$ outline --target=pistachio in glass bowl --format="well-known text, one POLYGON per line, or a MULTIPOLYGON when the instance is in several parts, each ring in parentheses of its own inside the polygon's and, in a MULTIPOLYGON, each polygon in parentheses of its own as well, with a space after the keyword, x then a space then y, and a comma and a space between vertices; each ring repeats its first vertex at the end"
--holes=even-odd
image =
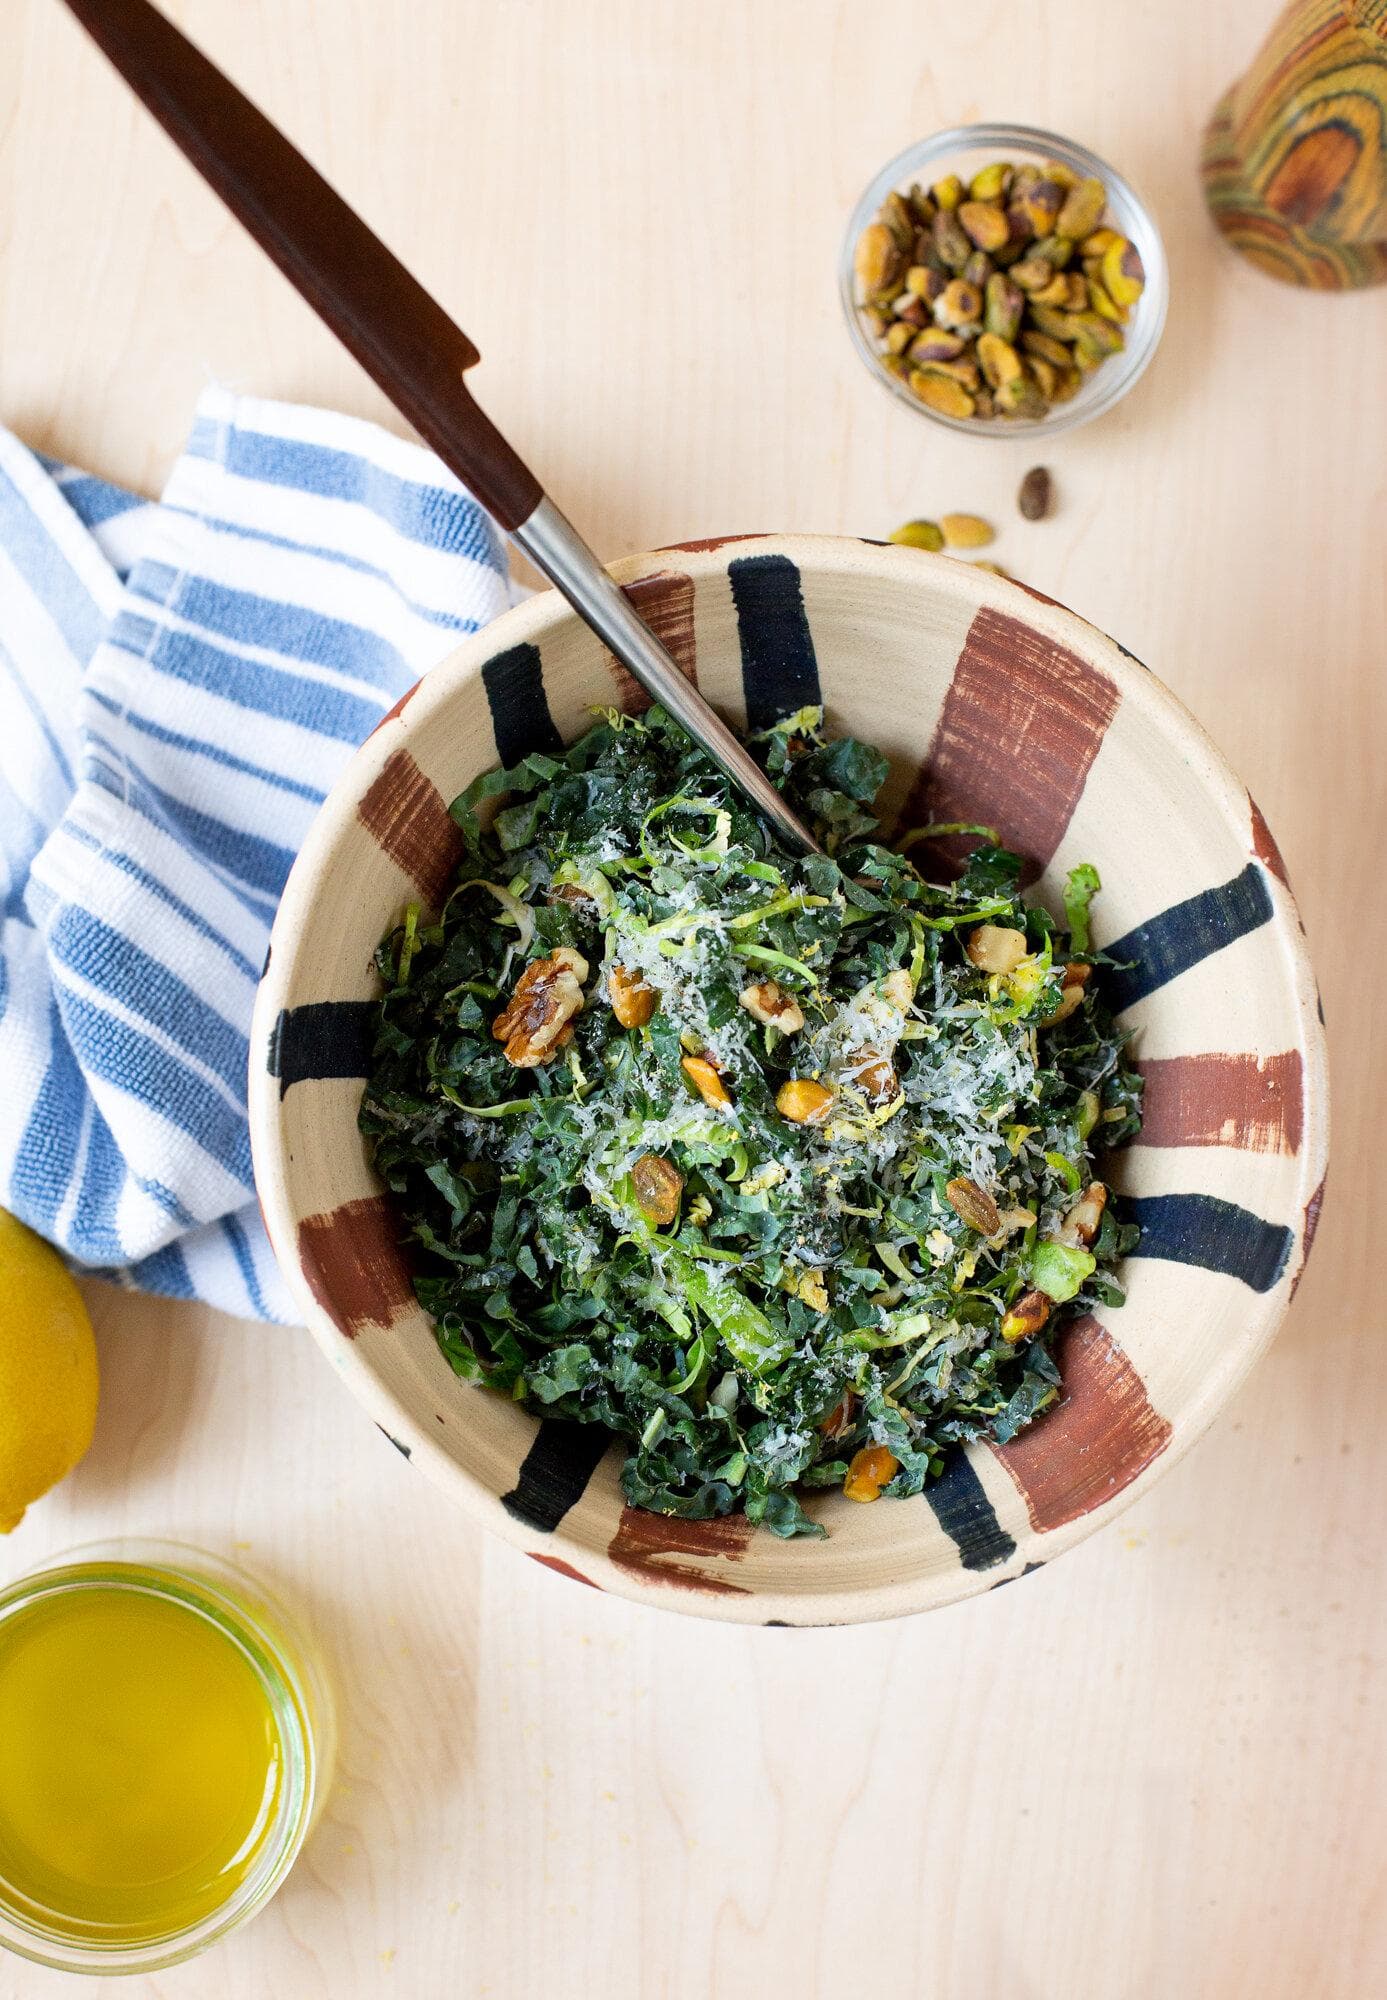
POLYGON ((854 345, 877 378, 910 408, 951 428, 984 437, 1049 434, 1089 420, 1111 408, 1139 378, 1160 343, 1169 286, 1163 246, 1151 213, 1126 180, 1097 156, 1058 135, 1023 126, 981 124, 941 131, 889 161, 863 193, 850 220, 840 260, 840 292, 854 345))

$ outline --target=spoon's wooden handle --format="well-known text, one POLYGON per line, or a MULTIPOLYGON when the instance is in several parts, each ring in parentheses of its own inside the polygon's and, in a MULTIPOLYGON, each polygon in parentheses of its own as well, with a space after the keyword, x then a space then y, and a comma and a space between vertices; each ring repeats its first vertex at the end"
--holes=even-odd
POLYGON ((65 0, 67 4, 164 129, 293 284, 447 465, 509 532, 528 519, 544 496, 540 483, 469 395, 462 374, 481 357, 471 341, 295 148, 148 0, 65 0))

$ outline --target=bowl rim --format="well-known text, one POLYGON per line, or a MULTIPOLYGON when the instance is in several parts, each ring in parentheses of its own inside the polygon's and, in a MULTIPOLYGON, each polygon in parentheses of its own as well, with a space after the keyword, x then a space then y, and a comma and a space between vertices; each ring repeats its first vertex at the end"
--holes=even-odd
POLYGON ((1102 417, 1123 400, 1149 367, 1163 336, 1169 301, 1169 269, 1163 239, 1151 206, 1127 177, 1082 143, 1045 129, 1000 121, 979 121, 946 128, 911 143, 883 166, 861 192, 849 216, 840 248, 838 274, 840 299, 854 348, 873 378, 897 402, 941 427, 970 438, 1009 442, 1040 441, 1102 417), (900 381, 883 368, 864 325, 856 294, 854 255, 856 240, 888 194, 918 175, 922 164, 943 165, 953 155, 995 146, 1055 159, 1079 173, 1096 175, 1125 200, 1144 225, 1146 235, 1141 248, 1148 281, 1133 325, 1138 336, 1113 366, 1095 372, 1095 394, 1052 407, 1043 418, 982 422, 952 417, 918 401, 900 381))
MULTIPOLYGON (((497 652, 524 642, 537 645, 556 628, 579 618, 553 589, 537 592, 465 639, 414 686, 349 758, 315 817, 284 888, 253 1013, 249 1075, 249 1119, 257 1193, 272 1247, 308 1330, 358 1402, 422 1472, 483 1526, 532 1556, 572 1555, 580 1568, 561 1560, 558 1567, 615 1595, 682 1615, 749 1624, 829 1625, 871 1622, 944 1606, 988 1591, 1005 1578, 960 1568, 928 1581, 891 1582, 822 1593, 753 1589, 745 1595, 677 1592, 634 1575, 568 1534, 564 1521, 551 1533, 538 1533, 506 1511, 497 1492, 450 1454, 387 1385, 315 1298, 295 1253, 296 1219, 288 1199, 278 1094, 260 1056, 287 996, 303 919, 342 836, 356 828, 355 806, 391 755, 497 652), (817 1603, 839 1615, 804 1616, 817 1603)), ((785 554, 806 574, 907 571, 920 563, 935 565, 940 585, 981 607, 1009 613, 1101 666, 1119 686, 1123 700, 1178 742, 1201 787, 1215 799, 1232 838, 1246 849, 1252 805, 1249 793, 1190 710, 1140 659, 1083 617, 1031 587, 939 554, 847 536, 752 534, 708 538, 627 557, 607 567, 619 586, 668 568, 671 554, 694 580, 725 573, 729 545, 785 554)), ((1117 1496, 1043 1535, 1042 1567, 1126 1510, 1191 1449, 1230 1401, 1283 1322, 1310 1247, 1302 1237, 1288 1281, 1250 1299, 1240 1332, 1203 1376, 1163 1450, 1117 1496)), ((1293 890, 1279 877, 1270 924, 1286 966, 1288 994, 1294 998, 1303 1071, 1303 1125, 1295 1209, 1303 1214, 1325 1183, 1329 1125, 1327 1053, 1315 977, 1293 890)))

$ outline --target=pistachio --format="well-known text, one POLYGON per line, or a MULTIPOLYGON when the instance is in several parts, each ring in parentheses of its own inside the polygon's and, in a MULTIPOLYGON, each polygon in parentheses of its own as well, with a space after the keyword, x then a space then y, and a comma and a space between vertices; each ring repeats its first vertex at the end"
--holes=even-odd
POLYGON ((1074 315, 1077 357, 1081 363, 1088 357, 1095 364, 1112 354, 1121 351, 1125 344, 1121 328, 1096 313, 1089 311, 1074 315))
POLYGON ((681 1058, 681 1068, 705 1103, 714 1108, 730 1105, 732 1101, 715 1064, 705 1055, 686 1055, 681 1058))
POLYGON ((1079 371, 1071 366, 1059 375, 1052 397, 1052 402, 1061 403, 1069 401, 1076 395, 1081 385, 1081 377, 1079 371))
POLYGON ((903 526, 894 529, 890 539, 901 548, 943 548, 943 530, 932 520, 907 520, 903 526))
POLYGON ((910 345, 920 337, 915 328, 908 320, 900 319, 893 323, 886 332, 885 343, 887 352, 894 355, 902 354, 910 345))
POLYGON ((1024 475, 1018 494, 1018 508, 1023 517, 1030 521, 1042 520, 1049 511, 1052 489, 1051 476, 1045 466, 1034 466, 1024 475))
POLYGON ((954 173, 945 177, 931 187, 930 192, 938 210, 948 212, 957 209, 963 198, 964 186, 960 178, 954 173))
POLYGON ((1047 1295, 1037 1290, 1031 1290, 1018 1299, 1002 1318, 1000 1330, 1003 1339, 1012 1344, 1032 1337, 1041 1330, 1051 1315, 1051 1302, 1047 1295))
POLYGON ((1028 330, 1021 335, 1021 347, 1027 356, 1042 358, 1058 368, 1068 367, 1071 363, 1071 356, 1067 345, 1046 334, 1028 330))
POLYGON ((649 984, 638 970, 633 971, 615 962, 608 971, 608 993, 612 1010, 620 1026, 629 1029, 646 1026, 657 1010, 659 997, 655 988, 649 984))
POLYGON ((974 396, 974 409, 973 414, 976 419, 985 420, 991 419, 995 414, 995 407, 990 389, 983 385, 974 396))
MULTIPOLYGON (((1062 272, 1055 272, 1046 284, 1031 289, 1031 300, 1033 305, 1070 309, 1071 297, 1068 275, 1062 272)), ((1085 290, 1084 303, 1087 304, 1087 294, 1085 290)))
POLYGON ((986 331, 1004 341, 1014 342, 1020 327, 1025 303, 1024 295, 1011 278, 995 272, 987 281, 985 292, 984 321, 986 331))
POLYGON ((1000 200, 1005 194, 1010 182, 1012 170, 1007 162, 998 161, 991 163, 978 171, 970 182, 968 192, 974 202, 992 202, 1000 200))
POLYGON ((974 549, 989 546, 995 538, 995 531, 989 523, 980 517, 962 513, 952 513, 941 516, 940 523, 946 548, 974 549))
POLYGON ((1028 357, 1029 370, 1046 401, 1053 401, 1061 372, 1054 364, 1043 358, 1036 356, 1028 357))
POLYGON ((999 203, 973 200, 964 202, 958 210, 958 219, 964 231, 978 249, 989 252, 1007 243, 1009 230, 1006 214, 999 203))
POLYGON ((1043 176, 1055 182, 1064 190, 1068 190, 1075 186, 1079 178, 1072 169, 1063 163, 1055 160, 1047 160, 1040 170, 1043 176))
POLYGON ((869 224, 857 241, 854 261, 856 277, 863 292, 869 295, 887 290, 901 263, 900 252, 890 231, 884 223, 869 224))
POLYGON ((1065 191, 1057 179, 1047 175, 1026 187, 1019 196, 1017 203, 1037 237, 1047 236, 1053 229, 1065 197, 1065 191))
POLYGON ((903 253, 909 251, 913 244, 917 227, 917 220, 904 197, 899 192, 891 192, 886 198, 879 212, 879 219, 890 232, 898 250, 903 253))
POLYGON ((977 288, 958 278, 949 283, 934 304, 934 317, 938 325, 955 330, 965 327, 976 327, 979 322, 982 309, 982 296, 977 288))
POLYGON ((1000 1213, 994 1199, 974 1181, 965 1176, 949 1180, 945 1189, 946 1198, 968 1227, 985 1237, 995 1236, 1001 1225, 1000 1213))
POLYGON ((1100 280, 1091 276, 1087 280, 1087 292, 1088 302, 1092 309, 1115 324, 1121 325, 1125 319, 1125 314, 1122 308, 1118 307, 1107 292, 1100 280))
POLYGON ((776 1108, 784 1118, 795 1123, 816 1125, 822 1123, 832 1109, 834 1098, 832 1090, 814 1079, 789 1079, 779 1087, 775 1100, 776 1108))
POLYGON ((908 268, 905 274, 904 284, 906 293, 928 298, 929 294, 930 271, 927 266, 917 264, 908 268))
POLYGON ((1072 344, 1077 338, 1078 330, 1071 315, 1052 308, 1042 307, 1032 307, 1029 315, 1037 330, 1061 343, 1072 344))
POLYGON ((994 272, 992 260, 985 252, 976 250, 970 256, 963 268, 961 275, 965 282, 974 285, 981 293, 994 272))
POLYGON ((912 184, 907 198, 910 206, 918 222, 926 227, 931 223, 935 210, 935 206, 927 191, 918 184, 912 184))
POLYGON ((1015 347, 995 334, 985 332, 977 339, 976 350, 979 364, 989 386, 994 389, 1022 372, 1022 363, 1015 347))
POLYGON ((1108 247, 1101 258, 1104 287, 1116 305, 1124 307, 1134 304, 1143 292, 1145 284, 1144 269, 1137 248, 1125 238, 1119 238, 1117 242, 1108 247))
POLYGON ((926 299, 914 294, 905 294, 903 301, 897 301, 895 309, 897 319, 913 329, 917 330, 929 324, 930 309, 926 299))
POLYGON ((1071 260, 1074 246, 1071 238, 1055 233, 1036 242, 1030 254, 1051 265, 1052 269, 1059 270, 1065 268, 1071 260))
POLYGON ((976 408, 973 396, 960 385, 948 379, 919 370, 911 370, 907 379, 910 390, 920 401, 941 414, 957 418, 972 417, 976 408))
POLYGON ((1106 190, 1101 180, 1087 177, 1071 188, 1065 197, 1056 220, 1056 229, 1059 234, 1075 239, 1086 237, 1099 225, 1106 206, 1106 190))
POLYGON ((910 359, 919 367, 928 362, 938 362, 955 360, 965 353, 967 344, 961 336, 940 328, 930 327, 914 336, 909 347, 910 359))
POLYGON ((1010 268, 1009 275, 1011 282, 1026 293, 1033 293, 1050 284, 1055 276, 1053 267, 1044 259, 1029 254, 1010 268))
POLYGON ((937 255, 947 269, 954 272, 961 272, 974 248, 952 210, 941 208, 935 217, 932 227, 932 235, 937 255))
POLYGON ((981 387, 981 376, 978 363, 970 357, 953 360, 926 362, 921 372, 951 378, 971 394, 981 387))
POLYGON ((1038 385, 1032 377, 1021 375, 1001 385, 993 394, 999 415, 1034 419, 1044 416, 1046 407, 1045 399, 1038 385))
POLYGON ((1111 246, 1124 240, 1118 231, 1103 226, 1084 238, 1080 246, 1084 259, 1100 259, 1111 246))
POLYGON ((646 1220, 658 1227, 667 1226, 677 1218, 685 1178, 668 1158, 648 1152, 637 1159, 630 1170, 637 1204, 646 1220))

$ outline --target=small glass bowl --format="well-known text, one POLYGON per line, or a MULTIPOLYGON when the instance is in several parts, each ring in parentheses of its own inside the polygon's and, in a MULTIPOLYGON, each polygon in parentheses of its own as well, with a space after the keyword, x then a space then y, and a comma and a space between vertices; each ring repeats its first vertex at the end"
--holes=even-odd
POLYGON ((857 351, 877 381, 915 413, 957 433, 1002 440, 1057 434, 1107 412, 1129 391, 1148 365, 1161 339, 1168 303, 1168 270, 1162 241, 1152 214, 1131 185, 1108 164, 1078 144, 1043 130, 1018 125, 981 123, 947 129, 913 145, 884 166, 862 194, 850 218, 840 256, 839 289, 849 329, 857 351), (1126 347, 1086 376, 1076 396, 1039 418, 956 418, 934 410, 914 396, 902 380, 884 369, 858 305, 854 267, 855 244, 890 192, 918 183, 927 187, 953 171, 966 182, 984 166, 1000 158, 1018 162, 1055 160, 1080 176, 1101 178, 1108 192, 1108 215, 1113 225, 1136 246, 1147 282, 1125 325, 1126 347))
POLYGON ((225 1902, 188 1926, 136 1939, 102 1934, 102 1926, 48 1916, 11 1897, 0 1882, 0 1946, 46 1967, 87 1974, 126 1974, 158 1971, 185 1961, 253 1918, 282 1885, 316 1820, 327 1793, 335 1754, 334 1703, 322 1663, 302 1629, 258 1581, 218 1556, 181 1544, 140 1538, 81 1546, 0 1590, 0 1623, 52 1595, 92 1588, 116 1588, 150 1594, 206 1620, 239 1650, 260 1683, 275 1722, 285 1772, 276 1808, 260 1839, 254 1862, 225 1902))

